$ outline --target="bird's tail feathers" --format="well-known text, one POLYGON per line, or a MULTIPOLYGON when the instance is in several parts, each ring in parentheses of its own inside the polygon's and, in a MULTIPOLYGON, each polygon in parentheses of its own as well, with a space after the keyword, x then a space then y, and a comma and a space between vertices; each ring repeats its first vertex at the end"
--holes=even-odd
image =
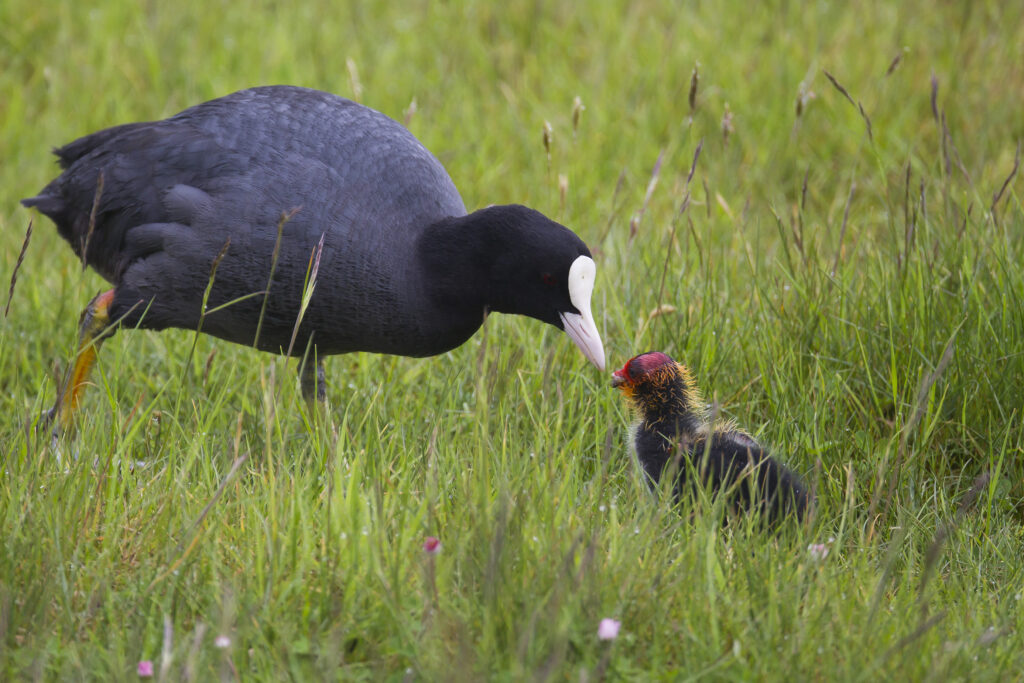
POLYGON ((33 197, 22 199, 21 204, 27 208, 35 208, 45 215, 53 218, 63 212, 65 205, 63 198, 59 196, 49 194, 45 193, 33 197))

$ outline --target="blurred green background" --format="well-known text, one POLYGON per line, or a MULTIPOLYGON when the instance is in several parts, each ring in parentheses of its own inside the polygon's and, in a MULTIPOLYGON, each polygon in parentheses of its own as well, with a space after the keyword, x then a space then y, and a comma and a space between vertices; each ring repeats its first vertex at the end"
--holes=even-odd
POLYGON ((6 2, 0 4, 0 250, 5 280, 13 274, 30 220, 35 225, 0 332, 3 550, 0 561, 0 673, 16 679, 132 678, 138 661, 150 658, 166 678, 566 679, 631 678, 1004 680, 1020 671, 1024 330, 1019 145, 1024 136, 1024 4, 1010 2, 716 3, 428 2, 381 3, 179 2, 6 2), (820 513, 811 525, 769 538, 752 525, 721 529, 711 515, 681 516, 647 492, 628 457, 627 413, 607 384, 561 334, 534 321, 496 316, 467 345, 440 358, 416 360, 354 354, 328 363, 332 407, 324 420, 306 413, 287 361, 182 331, 120 334, 107 344, 75 438, 60 444, 61 459, 33 427, 73 352, 78 312, 106 284, 79 264, 48 221, 18 206, 57 173, 50 149, 105 126, 165 116, 237 89, 274 82, 304 85, 350 97, 401 121, 445 164, 470 209, 507 201, 529 204, 577 231, 594 251, 599 270, 594 306, 611 367, 644 350, 660 348, 692 366, 708 397, 816 484, 820 513), (621 618, 623 635, 611 644, 595 639, 600 617, 621 618), (443 539, 436 569, 419 547, 426 534, 443 539), (808 543, 828 544, 826 562, 809 558, 808 543), (213 646, 215 634, 230 634, 228 649, 213 646))

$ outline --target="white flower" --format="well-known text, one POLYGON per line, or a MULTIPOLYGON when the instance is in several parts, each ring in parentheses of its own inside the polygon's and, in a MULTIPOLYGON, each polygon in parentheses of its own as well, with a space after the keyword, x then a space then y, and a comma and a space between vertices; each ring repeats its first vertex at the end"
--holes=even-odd
POLYGON ((618 635, 621 626, 621 622, 617 620, 609 618, 605 618, 600 621, 598 632, 598 638, 601 640, 614 640, 618 635))
POLYGON ((808 547, 808 553, 813 560, 820 561, 824 559, 829 553, 829 549, 826 544, 822 544, 810 544, 808 547))

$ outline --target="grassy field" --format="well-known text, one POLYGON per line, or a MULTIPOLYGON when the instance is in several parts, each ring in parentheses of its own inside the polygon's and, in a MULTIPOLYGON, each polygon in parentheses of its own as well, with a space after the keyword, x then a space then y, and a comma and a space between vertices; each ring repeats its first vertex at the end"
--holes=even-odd
POLYGON ((1024 134, 1024 4, 1008 2, 720 3, 619 2, 387 3, 156 3, 5 0, 0 6, 0 236, 3 282, 13 274, 31 220, 34 228, 0 330, 0 679, 132 680, 143 660, 164 680, 524 680, 670 679, 755 680, 1013 680, 1024 672, 1024 267, 1024 182, 1016 164, 1024 134), (402 121, 445 163, 469 207, 526 202, 576 230, 593 249, 599 267, 594 306, 611 367, 640 351, 659 348, 690 364, 709 398, 815 484, 819 507, 812 523, 770 537, 751 524, 719 525, 712 510, 680 512, 647 491, 628 453, 626 407, 559 331, 525 318, 495 316, 464 346, 441 357, 417 360, 354 353, 328 362, 330 412, 312 416, 300 398, 293 362, 187 332, 123 332, 106 344, 74 438, 54 448, 34 427, 75 347, 77 313, 106 283, 80 265, 49 222, 17 205, 57 173, 48 149, 103 126, 158 117, 243 87, 270 82, 312 86, 354 98, 402 121), (622 622, 617 640, 597 639, 604 617, 622 622), (438 555, 423 552, 429 535, 442 541, 438 555))

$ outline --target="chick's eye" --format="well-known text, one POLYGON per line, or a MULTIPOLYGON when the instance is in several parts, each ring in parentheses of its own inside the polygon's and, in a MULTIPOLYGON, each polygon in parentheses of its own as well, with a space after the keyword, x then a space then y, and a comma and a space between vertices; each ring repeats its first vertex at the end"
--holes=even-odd
POLYGON ((557 283, 553 275, 549 273, 543 273, 541 277, 542 281, 547 287, 552 287, 557 283))

